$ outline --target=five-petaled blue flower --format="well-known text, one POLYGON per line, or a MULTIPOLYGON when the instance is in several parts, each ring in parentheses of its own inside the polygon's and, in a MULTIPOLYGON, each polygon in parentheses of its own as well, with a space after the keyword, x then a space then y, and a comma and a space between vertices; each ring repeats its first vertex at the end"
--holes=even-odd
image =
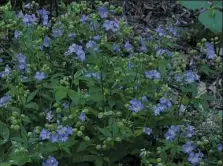
POLYGON ((110 31, 115 32, 119 30, 119 24, 117 22, 108 20, 105 20, 103 24, 103 28, 107 31, 110 31))
POLYGON ((101 6, 98 8, 98 12, 101 18, 107 18, 109 13, 109 12, 105 7, 101 6))
POLYGON ((188 161, 193 165, 195 165, 200 164, 198 163, 202 160, 203 154, 199 152, 200 153, 196 153, 193 152, 189 153, 188 161))
POLYGON ((43 72, 36 72, 36 73, 34 77, 36 80, 41 81, 45 78, 45 73, 43 72))
POLYGON ((58 166, 59 163, 58 162, 54 157, 50 156, 49 156, 47 160, 42 163, 42 166, 58 166))
POLYGON ((159 71, 155 70, 149 70, 151 71, 146 71, 145 73, 145 77, 151 79, 160 79, 161 77, 161 75, 159 71))
POLYGON ((144 106, 141 101, 136 99, 132 99, 130 102, 129 110, 130 109, 132 111, 137 113, 138 112, 144 109, 144 106))
POLYGON ((81 121, 85 121, 87 116, 85 116, 87 115, 83 112, 82 111, 79 117, 79 118, 81 121))
POLYGON ((11 96, 8 94, 6 94, 6 95, 0 98, 0 108, 4 106, 11 100, 11 96))
POLYGON ((151 135, 152 131, 152 129, 148 127, 144 128, 143 132, 147 135, 151 135))
POLYGON ((191 142, 186 142, 186 144, 182 145, 182 151, 185 153, 190 153, 197 147, 191 142))

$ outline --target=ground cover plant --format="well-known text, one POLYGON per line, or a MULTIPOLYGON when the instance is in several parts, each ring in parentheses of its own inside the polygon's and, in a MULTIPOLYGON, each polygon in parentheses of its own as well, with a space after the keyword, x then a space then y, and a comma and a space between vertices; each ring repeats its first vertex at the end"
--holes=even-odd
POLYGON ((133 160, 132 165, 143 166, 181 166, 200 165, 211 166, 222 165, 222 133, 221 114, 210 104, 218 100, 216 96, 207 91, 203 92, 200 87, 200 74, 212 78, 218 77, 222 71, 221 57, 218 50, 219 38, 203 39, 198 43, 196 49, 192 50, 190 56, 194 58, 190 65, 175 44, 181 36, 181 30, 176 27, 174 22, 161 26, 155 29, 145 28, 142 34, 136 34, 133 28, 123 15, 122 7, 96 1, 95 8, 90 8, 86 2, 72 3, 70 5, 60 4, 63 14, 50 19, 48 11, 34 3, 25 4, 23 12, 12 11, 10 3, 1 7, 2 19, 0 23, 0 30, 9 29, 10 44, 6 46, 1 44, 0 63, 0 166, 22 165, 49 166, 125 166, 130 165, 127 159, 133 160))

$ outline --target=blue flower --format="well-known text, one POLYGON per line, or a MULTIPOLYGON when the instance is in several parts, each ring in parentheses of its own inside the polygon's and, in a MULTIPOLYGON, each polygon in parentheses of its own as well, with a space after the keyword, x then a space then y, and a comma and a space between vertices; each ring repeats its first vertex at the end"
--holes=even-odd
POLYGON ((191 138, 195 133, 194 128, 195 127, 188 125, 186 133, 186 137, 189 138, 191 138))
POLYGON ((44 9, 40 9, 42 10, 37 10, 37 13, 41 15, 42 17, 44 27, 45 26, 49 26, 50 25, 49 22, 49 15, 48 17, 49 12, 44 9))
POLYGON ((144 109, 144 105, 142 104, 140 100, 134 99, 133 98, 130 102, 129 110, 130 109, 132 111, 137 113, 138 112, 144 109))
POLYGON ((175 138, 176 134, 180 131, 180 127, 178 126, 176 126, 172 125, 168 130, 166 134, 164 135, 166 140, 173 141, 175 138))
POLYGON ((76 34, 75 33, 71 33, 67 36, 73 39, 76 38, 76 34))
POLYGON ((126 41, 124 46, 126 51, 128 52, 132 51, 133 47, 129 42, 128 40, 127 43, 126 41))
POLYGON ((89 77, 91 77, 99 80, 100 78, 101 80, 101 73, 97 72, 93 73, 89 73, 84 76, 89 77))
POLYGON ((182 145, 182 151, 185 153, 190 153, 197 147, 191 142, 187 142, 186 144, 182 145))
POLYGON ((30 15, 29 14, 25 14, 22 19, 23 19, 23 23, 28 26, 32 26, 37 20, 36 16, 34 14, 30 15))
POLYGON ((144 128, 143 132, 148 135, 150 135, 152 133, 152 129, 148 127, 144 128))
POLYGON ((215 58, 216 56, 213 44, 212 44, 208 42, 206 43, 207 55, 207 59, 211 60, 215 58))
POLYGON ((14 36, 17 40, 20 36, 21 34, 21 31, 15 30, 14 32, 14 36))
POLYGON ((83 112, 82 111, 79 117, 79 118, 81 121, 85 121, 86 119, 86 114, 83 112))
POLYGON ((167 49, 157 49, 156 54, 157 56, 166 55, 171 56, 174 54, 167 49))
POLYGON ((31 9, 32 6, 31 3, 28 3, 24 5, 24 8, 31 9))
POLYGON ((86 48, 90 49, 88 48, 90 48, 94 50, 95 51, 99 50, 98 49, 97 43, 94 41, 91 40, 86 43, 86 48))
POLYGON ((50 121, 54 118, 53 117, 52 111, 48 111, 50 112, 47 112, 46 118, 49 122, 50 121))
POLYGON ((154 30, 159 34, 160 38, 161 37, 166 35, 166 31, 162 28, 160 26, 154 30))
POLYGON ((188 161, 193 165, 195 165, 200 164, 198 163, 202 160, 203 154, 199 152, 200 153, 196 153, 193 152, 189 153, 188 161))
POLYGON ((155 106, 154 111, 155 116, 160 115, 160 113, 165 111, 172 107, 172 102, 169 100, 163 97, 161 98, 160 99, 160 103, 159 103, 155 106))
POLYGON ((86 23, 87 20, 88 22, 89 16, 85 15, 81 15, 80 22, 81 20, 82 24, 86 23))
POLYGON ((46 140, 50 139, 51 133, 49 130, 43 129, 42 130, 40 133, 40 139, 42 140, 46 140))
POLYGON ((222 144, 217 144, 217 149, 218 151, 222 151, 222 144))
POLYGON ((75 53, 77 57, 77 59, 81 60, 79 61, 84 61, 85 59, 85 52, 83 50, 82 46, 76 44, 72 44, 71 47, 70 45, 67 52, 65 52, 65 56, 68 56, 72 54, 73 53, 75 53))
POLYGON ((107 18, 109 13, 109 12, 106 8, 101 6, 101 7, 98 8, 98 12, 101 18, 107 18))
POLYGON ((50 39, 47 35, 46 37, 45 35, 44 40, 43 46, 45 47, 49 47, 50 45, 50 39))
POLYGON ((34 77, 36 80, 41 81, 45 78, 45 73, 43 72, 36 72, 36 73, 34 77))
POLYGON ((4 61, 1 57, 0 59, 0 63, 2 63, 4 61))
POLYGON ((11 73, 11 68, 7 65, 6 64, 4 71, 0 72, 0 78, 3 78, 7 76, 11 73))
POLYGON ((52 31, 52 36, 56 38, 59 37, 61 37, 63 33, 63 30, 60 28, 53 28, 52 31))
POLYGON ((50 156, 49 156, 47 160, 42 163, 42 166, 58 166, 59 163, 58 162, 54 157, 50 156))
POLYGON ((134 64, 130 62, 128 62, 128 68, 131 69, 134 67, 134 64))
POLYGON ((195 73, 191 71, 186 71, 183 76, 184 76, 184 81, 187 83, 192 83, 199 80, 199 76, 195 73))
POLYGON ((149 99, 145 96, 142 96, 141 100, 142 98, 142 101, 147 102, 148 100, 149 99))
POLYGON ((69 107, 69 103, 65 102, 62 104, 62 105, 64 109, 70 108, 69 107))
POLYGON ((171 27, 170 25, 169 30, 174 37, 178 36, 177 35, 177 32, 172 25, 171 27))
POLYGON ((119 30, 119 24, 114 21, 105 20, 103 24, 103 28, 107 31, 110 31, 115 32, 119 30))
POLYGON ((112 51, 115 52, 119 52, 121 50, 120 45, 116 44, 113 44, 112 47, 112 51))
POLYGON ((145 77, 151 79, 160 79, 161 77, 161 75, 159 71, 155 70, 149 70, 151 71, 146 71, 145 73, 145 77))
POLYGON ((58 129, 57 128, 58 140, 60 142, 66 142, 68 139, 71 134, 72 136, 73 131, 72 127, 68 126, 64 126, 66 127, 62 127, 58 129))
POLYGON ((7 103, 11 100, 11 96, 8 94, 0 98, 0 108, 6 105, 7 105, 7 103))
POLYGON ((99 41, 101 38, 101 36, 99 35, 97 35, 93 37, 93 40, 99 41))

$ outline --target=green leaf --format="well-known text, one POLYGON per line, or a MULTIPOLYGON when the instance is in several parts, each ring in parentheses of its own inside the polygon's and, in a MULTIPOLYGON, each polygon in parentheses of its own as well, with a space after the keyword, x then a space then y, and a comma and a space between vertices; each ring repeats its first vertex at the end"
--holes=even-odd
POLYGON ((187 0, 183 1, 178 1, 180 4, 189 9, 196 10, 197 9, 206 8, 206 9, 210 7, 210 6, 207 1, 192 1, 187 0))
POLYGON ((80 143, 77 149, 77 152, 80 152, 86 150, 88 147, 89 146, 88 143, 87 143, 84 141, 80 143))
POLYGON ((33 102, 29 103, 25 106, 25 108, 32 109, 36 110, 39 109, 39 105, 37 103, 33 102))
POLYGON ((59 87, 56 91, 55 96, 55 100, 58 102, 65 98, 66 98, 67 94, 67 88, 63 87, 59 87))
POLYGON ((199 17, 199 21, 205 26, 209 29, 214 32, 221 32, 222 30, 222 12, 221 12, 217 10, 209 11, 211 10, 205 12, 200 14, 199 17), (212 12, 214 11, 214 13, 212 12))
POLYGON ((27 102, 28 103, 35 97, 38 92, 38 89, 32 92, 28 95, 26 103, 27 102))
POLYGON ((73 90, 69 90, 68 95, 71 100, 76 104, 79 102, 80 98, 80 94, 77 92, 73 90))
POLYGON ((93 155, 85 155, 81 156, 79 155, 74 155, 73 160, 74 163, 85 162, 92 162, 96 160, 97 158, 97 156, 93 155))
POLYGON ((13 163, 5 162, 4 163, 0 163, 0 166, 11 166, 12 164, 13 163))
POLYGON ((98 159, 95 161, 95 165, 98 166, 103 166, 103 162, 104 163, 102 159, 98 159))
POLYGON ((5 144, 8 140, 9 139, 9 135, 10 133, 8 128, 7 125, 0 121, 0 145, 1 145, 5 144))

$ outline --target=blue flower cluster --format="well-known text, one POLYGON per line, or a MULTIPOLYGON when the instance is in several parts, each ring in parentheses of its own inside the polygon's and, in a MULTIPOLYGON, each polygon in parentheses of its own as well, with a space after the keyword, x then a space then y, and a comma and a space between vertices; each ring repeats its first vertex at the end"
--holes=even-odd
POLYGON ((55 157, 49 156, 47 160, 42 163, 42 166, 58 166, 59 165, 58 161, 54 158, 55 157))
POLYGON ((160 115, 161 112, 165 112, 167 110, 172 107, 172 102, 169 100, 163 97, 161 99, 160 97, 159 103, 155 106, 154 111, 155 116, 160 115))
POLYGON ((144 109, 144 106, 141 101, 136 99, 132 99, 130 102, 129 110, 130 110, 137 113, 138 112, 144 109))
POLYGON ((73 134, 73 130, 72 127, 68 126, 63 126, 65 127, 59 126, 55 133, 51 132, 50 131, 46 129, 42 129, 42 131, 40 133, 40 139, 43 140, 48 140, 52 142, 52 143, 61 142, 66 142, 68 140, 69 136, 71 136, 73 134))
POLYGON ((8 94, 6 94, 6 95, 0 98, 0 108, 4 106, 11 100, 11 96, 8 94))
POLYGON ((49 21, 49 15, 48 17, 49 12, 44 9, 40 9, 42 10, 37 10, 37 12, 40 16, 41 15, 43 23, 42 21, 42 24, 45 26, 50 26, 49 21))
POLYGON ((172 125, 168 130, 166 134, 165 132, 165 136, 164 134, 166 140, 173 141, 175 138, 176 135, 178 135, 176 134, 180 132, 180 126, 177 125, 177 126, 172 125))
POLYGON ((18 54, 16 54, 16 55, 18 62, 18 70, 22 71, 25 70, 26 70, 26 56, 20 53, 18 54))
POLYGON ((28 14, 24 14, 26 15, 22 15, 22 18, 23 22, 25 25, 30 27, 31 26, 38 20, 36 16, 34 14, 30 15, 28 14))
POLYGON ((190 71, 187 71, 181 75, 179 75, 179 74, 175 76, 175 80, 178 82, 183 82, 189 84, 194 82, 199 81, 199 76, 195 73, 193 71, 189 70, 190 71))
POLYGON ((67 52, 65 52, 65 56, 68 56, 72 54, 73 53, 75 53, 77 55, 77 59, 81 61, 84 61, 85 59, 85 53, 82 46, 76 44, 72 44, 71 47, 70 45, 67 52))
POLYGON ((115 32, 119 30, 119 28, 120 28, 118 23, 114 21, 106 20, 105 20, 102 26, 103 26, 103 27, 106 31, 110 31, 115 32))
POLYGON ((161 75, 159 71, 155 70, 149 70, 151 71, 146 71, 145 73, 145 77, 151 79, 158 79, 158 81, 161 77, 161 75))

